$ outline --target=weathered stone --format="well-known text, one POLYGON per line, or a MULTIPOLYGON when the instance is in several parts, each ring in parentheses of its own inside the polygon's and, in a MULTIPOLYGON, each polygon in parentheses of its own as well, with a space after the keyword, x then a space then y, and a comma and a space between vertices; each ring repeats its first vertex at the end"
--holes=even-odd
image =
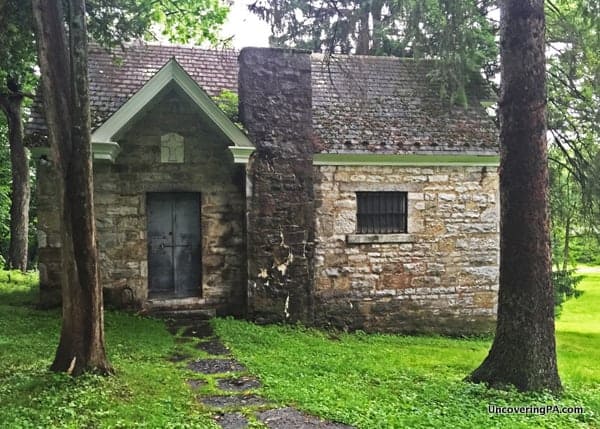
POLYGON ((202 342, 197 345, 197 348, 206 352, 212 355, 229 355, 230 353, 229 349, 223 345, 221 341, 217 339, 213 339, 208 341, 202 342))
MULTIPOLYGON (((244 235, 245 201, 244 190, 240 186, 240 167, 235 165, 227 148, 231 143, 215 131, 190 100, 170 91, 118 141, 122 149, 114 165, 94 163, 95 209, 99 251, 101 255, 101 283, 105 289, 113 287, 118 280, 126 279, 128 289, 132 291, 134 306, 141 307, 147 298, 148 270, 148 245, 146 239, 146 196, 148 192, 197 192, 201 194, 202 258, 203 286, 214 284, 209 296, 203 296, 206 306, 216 307, 219 314, 243 315, 245 311, 245 239, 244 235), (161 162, 161 136, 176 132, 178 144, 183 145, 183 163, 161 162), (177 113, 168 106, 179 105, 177 113)), ((39 196, 40 232, 46 235, 45 246, 41 246, 40 263, 46 264, 45 289, 59 288, 60 265, 47 263, 51 248, 59 256, 61 250, 53 237, 59 237, 55 190, 48 188, 39 196)), ((39 182, 53 182, 55 173, 49 168, 38 168, 39 182)), ((175 160, 179 162, 181 153, 175 153, 175 160)))
MULTIPOLYGON (((227 146, 231 144, 185 95, 167 88, 117 139, 122 149, 114 164, 94 163, 95 199, 101 278, 107 300, 134 307, 148 305, 148 274, 147 194, 153 192, 192 192, 201 193, 202 278, 197 287, 197 305, 216 307, 217 315, 245 315, 248 302, 250 316, 259 322, 297 321, 341 328, 392 331, 484 331, 493 325, 498 285, 498 209, 497 174, 484 166, 312 166, 313 153, 462 153, 466 151, 493 153, 496 148, 496 135, 491 123, 476 106, 466 111, 454 111, 452 116, 415 87, 421 76, 417 63, 385 59, 343 58, 344 70, 334 65, 325 73, 320 60, 302 52, 283 49, 246 49, 241 53, 239 78, 240 116, 257 148, 246 169, 235 165, 227 146), (356 237, 356 195, 357 191, 398 191, 407 193, 408 233, 396 238, 379 234, 356 237)), ((54 170, 46 165, 38 165, 40 293, 46 306, 60 296, 60 238, 54 170)), ((133 93, 121 93, 120 84, 113 89, 123 101, 133 93)), ((112 101, 104 119, 119 107, 112 101)))
POLYGON ((202 396, 197 398, 199 402, 207 406, 214 408, 236 408, 254 406, 264 406, 269 402, 257 395, 240 395, 224 396, 216 395, 214 396, 202 396))
POLYGON ((249 278, 248 303, 250 316, 259 321, 302 321, 310 323, 312 315, 314 213, 314 198, 312 156, 313 152, 312 141, 311 65, 308 53, 302 51, 247 48, 240 53, 239 87, 240 103, 240 117, 257 149, 249 169, 249 178, 252 183, 252 194, 249 198, 248 235, 249 278))
POLYGON ((214 418, 217 423, 224 429, 245 429, 249 427, 248 420, 243 414, 239 413, 223 413, 217 414, 214 418))
POLYGON ((309 415, 290 407, 282 408, 264 411, 258 414, 258 419, 269 428, 276 429, 351 429, 354 427, 347 425, 333 422, 320 419, 317 417, 309 415))
POLYGON ((315 209, 317 219, 324 215, 336 220, 325 232, 317 222, 317 245, 315 250, 316 298, 317 324, 330 324, 339 328, 386 331, 465 333, 486 332, 494 326, 495 293, 498 281, 498 210, 494 197, 497 190, 497 175, 488 172, 484 181, 470 181, 471 175, 481 175, 482 167, 327 167, 326 174, 315 167, 315 193, 321 194, 322 204, 315 209), (408 194, 408 230, 412 243, 386 243, 381 240, 361 241, 356 244, 352 240, 338 239, 351 233, 348 224, 356 221, 355 192, 366 189, 371 191, 388 190, 390 186, 410 190, 408 194), (332 178, 346 181, 340 187, 328 186, 332 178), (337 278, 330 275, 337 272, 350 275, 350 289, 344 276, 337 278), (457 201, 476 202, 472 212, 457 201), (360 318, 350 310, 349 302, 360 311, 360 318), (456 290, 459 285, 464 289, 456 290))
POLYGON ((233 378, 221 379, 217 380, 217 384, 220 389, 228 391, 245 391, 258 388, 261 386, 261 383, 256 379, 252 377, 240 377, 238 378, 233 378))
POLYGON ((229 372, 242 371, 247 370, 243 365, 232 359, 204 359, 202 360, 197 360, 189 363, 188 368, 193 371, 206 374, 212 374, 229 372))

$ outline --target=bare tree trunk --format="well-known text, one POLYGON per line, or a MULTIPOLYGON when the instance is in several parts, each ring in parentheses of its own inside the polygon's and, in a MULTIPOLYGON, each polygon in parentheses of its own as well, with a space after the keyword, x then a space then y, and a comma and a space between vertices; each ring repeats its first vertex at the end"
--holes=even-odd
POLYGON ((571 230, 571 216, 570 213, 567 217, 565 227, 565 236, 563 250, 563 264, 562 271, 565 272, 568 270, 569 256, 569 250, 571 230))
POLYGON ((18 93, 13 93, 0 96, 0 105, 7 118, 11 161, 11 175, 12 179, 11 190, 10 225, 10 238, 8 258, 8 268, 26 271, 28 259, 28 236, 30 191, 28 158, 23 142, 22 102, 24 97, 18 93))
POLYGON ((370 35, 369 22, 370 8, 367 6, 363 6, 361 9, 357 39, 356 55, 369 55, 370 35))
POLYGON ((561 390, 556 361, 554 320, 554 300, 551 279, 551 257, 549 237, 548 184, 545 107, 546 103, 544 35, 545 25, 543 0, 503 0, 501 4, 501 44, 502 90, 500 105, 501 135, 501 159, 500 180, 501 202, 501 239, 500 284, 497 328, 494 341, 486 360, 469 376, 472 381, 498 385, 512 384, 522 391, 550 390, 555 392, 561 390))
POLYGON ((62 251, 62 300, 63 320, 59 345, 51 369, 55 371, 65 371, 74 375, 87 371, 110 373, 111 369, 105 354, 102 293, 99 282, 93 202, 92 166, 87 68, 87 39, 85 23, 85 6, 83 0, 68 0, 69 48, 67 44, 64 28, 65 17, 60 2, 47 2, 43 0, 33 0, 34 17, 37 29, 38 46, 45 111, 53 158, 62 180, 58 184, 60 191, 62 251))
POLYGON ((370 55, 380 55, 380 50, 383 46, 382 40, 383 40, 382 10, 383 6, 383 2, 375 0, 373 0, 371 6, 371 15, 373 23, 372 28, 372 45, 370 49, 370 55))

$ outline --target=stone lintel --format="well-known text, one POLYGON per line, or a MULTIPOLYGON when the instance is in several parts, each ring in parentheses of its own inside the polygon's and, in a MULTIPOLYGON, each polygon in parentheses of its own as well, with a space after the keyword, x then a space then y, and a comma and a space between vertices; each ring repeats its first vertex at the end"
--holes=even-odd
POLYGON ((383 243, 410 243, 415 242, 415 238, 411 234, 401 233, 399 234, 350 234, 346 235, 346 240, 348 244, 360 244, 383 243))

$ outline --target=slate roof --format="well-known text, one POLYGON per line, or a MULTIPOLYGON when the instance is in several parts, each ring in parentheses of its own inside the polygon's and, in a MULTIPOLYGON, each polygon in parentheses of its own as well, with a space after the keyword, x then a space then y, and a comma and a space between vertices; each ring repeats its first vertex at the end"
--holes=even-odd
MULTIPOLYGON (((224 90, 237 92, 238 52, 231 50, 209 50, 189 47, 143 44, 129 45, 126 50, 116 50, 113 56, 100 47, 90 44, 88 61, 90 92, 90 104, 92 116, 92 129, 96 128, 115 112, 173 57, 197 83, 212 97, 217 96, 224 90)), ((35 101, 26 132, 31 135, 43 136, 46 132, 45 121, 42 115, 40 99, 35 101)), ((27 139, 35 146, 35 137, 27 139)))
POLYGON ((456 107, 450 109, 448 103, 441 100, 438 91, 433 88, 426 77, 431 68, 429 62, 389 57, 347 56, 334 57, 328 62, 320 55, 312 55, 313 129, 322 142, 323 152, 356 152, 389 154, 423 152, 498 152, 497 129, 477 98, 471 98, 467 109, 456 107))
MULTIPOLYGON (((313 126, 319 152, 340 153, 370 152, 385 153, 448 152, 496 153, 498 148, 496 128, 477 100, 472 100, 468 109, 454 108, 450 111, 431 88, 426 78, 427 64, 410 60, 386 57, 338 56, 327 62, 319 54, 312 55, 313 126)), ((217 96, 223 89, 237 92, 238 52, 227 50, 207 50, 187 47, 154 45, 132 45, 124 52, 117 52, 117 61, 102 49, 95 46, 90 46, 89 61, 90 98, 94 129, 98 126, 120 107, 154 75, 169 59, 174 58, 210 96, 217 96)), ((45 135, 45 124, 37 101, 32 110, 31 119, 27 127, 30 145, 40 144, 39 137, 45 135)))

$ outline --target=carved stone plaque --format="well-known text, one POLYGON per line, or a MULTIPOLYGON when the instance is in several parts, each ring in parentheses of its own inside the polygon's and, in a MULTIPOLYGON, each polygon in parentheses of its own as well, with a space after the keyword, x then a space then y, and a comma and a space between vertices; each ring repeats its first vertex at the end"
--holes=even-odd
POLYGON ((161 163, 184 163, 184 139, 181 135, 174 133, 169 133, 161 136, 161 163))

